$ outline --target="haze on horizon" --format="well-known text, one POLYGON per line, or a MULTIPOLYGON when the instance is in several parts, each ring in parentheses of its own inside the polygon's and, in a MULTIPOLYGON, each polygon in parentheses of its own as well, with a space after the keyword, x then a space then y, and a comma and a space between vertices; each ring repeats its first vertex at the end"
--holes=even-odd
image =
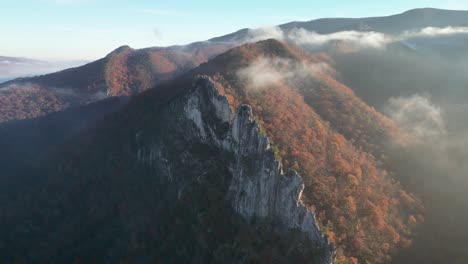
POLYGON ((194 3, 178 0, 159 4, 149 0, 130 1, 126 0, 25 0, 23 1, 7 1, 0 4, 3 13, 0 19, 0 30, 3 40, 0 46, 0 55, 4 56, 23 57, 46 60, 94 60, 100 58, 121 45, 129 45, 136 48, 182 44, 203 40, 233 32, 246 27, 253 28, 276 25, 293 21, 304 21, 327 17, 359 17, 392 15, 416 8, 427 7, 446 9, 468 9, 468 4, 450 0, 446 1, 424 0, 409 1, 399 0, 391 2, 362 0, 353 2, 340 0, 309 2, 298 0, 272 3, 267 1, 249 1, 243 0, 232 3, 222 3, 212 0, 205 0, 194 3))

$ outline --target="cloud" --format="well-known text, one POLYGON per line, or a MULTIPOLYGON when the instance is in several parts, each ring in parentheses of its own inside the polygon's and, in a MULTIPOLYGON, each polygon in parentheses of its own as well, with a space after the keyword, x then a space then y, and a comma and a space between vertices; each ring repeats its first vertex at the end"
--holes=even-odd
POLYGON ((443 119, 441 108, 433 104, 428 97, 419 95, 414 95, 409 97, 390 98, 386 107, 385 111, 392 120, 405 132, 411 136, 411 141, 415 143, 425 142, 432 139, 439 138, 447 134, 446 125, 443 119))
POLYGON ((14 83, 0 88, 0 96, 8 95, 10 91, 18 90, 29 91, 38 90, 38 86, 36 85, 30 84, 32 83, 16 84, 14 83))
POLYGON ((336 41, 341 41, 347 43, 348 47, 354 50, 369 48, 379 49, 384 48, 389 44, 394 42, 403 41, 413 38, 447 36, 459 34, 468 34, 468 27, 446 27, 442 28, 434 27, 427 27, 419 30, 411 31, 407 31, 397 36, 393 36, 378 32, 372 31, 360 32, 362 31, 344 31, 328 34, 321 34, 301 28, 297 28, 285 33, 280 27, 264 27, 261 28, 249 30, 245 39, 240 42, 245 43, 255 42, 271 38, 281 40, 286 40, 294 43, 297 45, 305 47, 319 48, 336 41))
POLYGON ((281 40, 287 40, 301 46, 316 46, 316 47, 325 45, 333 41, 345 41, 357 48, 357 47, 364 48, 379 48, 383 47, 388 43, 392 41, 392 38, 381 33, 375 32, 344 31, 330 34, 319 34, 315 32, 306 30, 302 28, 297 28, 286 34, 285 32, 278 27, 266 27, 262 28, 254 29, 248 31, 246 42, 255 42, 271 38, 281 40))
POLYGON ((335 33, 327 34, 319 34, 315 32, 308 31, 301 28, 293 30, 288 36, 288 39, 300 45, 305 45, 320 46, 325 45, 333 41, 345 41, 354 46, 358 47, 367 48, 382 48, 387 44, 392 41, 392 38, 382 33, 374 32, 343 31, 335 33))
POLYGON ((251 64, 247 67, 239 70, 238 75, 240 78, 248 82, 250 87, 255 88, 259 88, 267 86, 272 85, 287 78, 291 77, 292 73, 288 71, 281 71, 281 68, 289 68, 290 61, 283 59, 274 59, 260 58, 251 64))
POLYGON ((45 74, 51 73, 66 69, 83 65, 86 61, 75 61, 53 62, 46 62, 29 60, 25 61, 17 61, 5 59, 6 60, 0 60, 0 79, 12 79, 20 77, 27 77, 45 74))
POLYGON ((468 34, 468 27, 453 27, 448 27, 441 28, 435 27, 427 27, 417 31, 405 31, 400 38, 403 39, 413 38, 418 37, 431 37, 446 36, 460 34, 468 34))
POLYGON ((282 82, 289 82, 298 79, 313 78, 321 72, 329 70, 330 68, 327 64, 321 63, 295 62, 289 59, 279 58, 267 58, 263 57, 256 60, 248 66, 238 71, 237 74, 239 78, 247 83, 246 87, 252 89, 264 89, 282 82))
POLYGON ((49 87, 45 87, 35 83, 28 82, 26 83, 13 83, 6 86, 0 88, 0 97, 13 95, 17 91, 32 93, 45 93, 52 94, 58 98, 68 101, 79 101, 82 103, 86 103, 98 101, 109 97, 105 91, 97 91, 93 93, 87 92, 66 88, 49 87))
MULTIPOLYGON (((394 150, 389 152, 400 161, 396 168, 406 177, 413 180, 418 185, 430 186, 432 192, 446 192, 454 194, 457 192, 465 199, 468 183, 466 176, 468 169, 468 132, 463 128, 450 128, 447 124, 452 114, 448 112, 447 106, 441 107, 434 104, 428 96, 415 95, 408 97, 391 98, 388 102, 386 112, 404 132, 409 135, 408 140, 393 142, 388 146, 398 146, 394 150)), ((457 119, 459 123, 465 119, 457 119)))

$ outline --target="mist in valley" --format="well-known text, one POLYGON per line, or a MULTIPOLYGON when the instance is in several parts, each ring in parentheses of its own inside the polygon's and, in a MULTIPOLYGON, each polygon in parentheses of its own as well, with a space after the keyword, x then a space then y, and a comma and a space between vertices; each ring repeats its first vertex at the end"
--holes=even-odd
MULTIPOLYGON (((358 32, 350 31, 323 35, 303 29, 284 32, 277 28, 269 28, 250 32, 253 40, 279 37, 283 40, 302 47, 311 52, 331 51, 330 47, 340 43, 340 49, 332 49, 332 67, 337 70, 339 79, 345 84, 351 87, 355 93, 367 103, 393 120, 405 137, 404 142, 389 141, 385 144, 391 166, 398 180, 409 190, 421 198, 424 204, 426 212, 425 221, 418 228, 411 248, 396 255, 392 263, 465 263, 468 258, 468 231, 465 226, 468 220, 468 114, 468 55, 465 43, 468 38, 468 29, 463 27, 434 28, 430 27, 415 31, 408 31, 395 37, 375 32, 358 32)), ((252 87, 268 86, 271 82, 304 77, 304 65, 291 64, 286 60, 270 60, 264 59, 255 63, 240 73, 242 77, 249 79, 252 87)), ((329 67, 326 63, 323 67, 329 67)))
POLYGON ((393 143, 388 144, 393 167, 399 180, 414 193, 422 198, 426 211, 425 222, 419 227, 411 249, 396 257, 393 263, 465 263, 468 258, 468 231, 465 226, 468 220, 468 115, 466 115, 468 108, 468 58, 463 49, 457 49, 459 42, 449 40, 466 39, 464 35, 428 38, 408 41, 414 45, 406 45, 402 43, 394 43, 381 50, 368 50, 355 53, 339 54, 335 56, 337 70, 341 73, 341 78, 365 101, 390 117, 409 138, 404 146, 393 143), (441 43, 444 38, 450 39, 445 42, 453 44, 444 50, 431 44, 435 41, 441 43))
POLYGON ((12 80, 18 78, 30 77, 52 73, 66 69, 81 66, 87 63, 86 61, 42 61, 22 58, 4 57, 0 56, 0 83, 12 80))

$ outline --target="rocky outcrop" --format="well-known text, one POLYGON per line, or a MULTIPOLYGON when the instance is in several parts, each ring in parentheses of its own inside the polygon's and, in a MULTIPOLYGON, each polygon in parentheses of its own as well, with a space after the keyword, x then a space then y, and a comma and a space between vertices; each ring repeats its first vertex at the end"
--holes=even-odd
POLYGON ((304 186, 303 179, 293 170, 283 173, 281 161, 276 160, 268 138, 260 133, 259 124, 254 120, 251 107, 247 105, 240 106, 236 111, 231 122, 231 111, 227 99, 218 93, 215 86, 208 77, 199 77, 195 82, 195 89, 188 97, 185 106, 185 115, 198 129, 200 138, 206 143, 214 144, 228 152, 233 154, 232 164, 229 165, 232 177, 226 197, 235 211, 248 219, 257 218, 267 219, 279 223, 286 228, 299 230, 307 234, 311 241, 325 253, 320 263, 334 263, 335 253, 327 238, 320 230, 313 212, 302 203, 301 197, 304 186), (205 111, 213 111, 218 122, 211 122, 202 117, 207 115, 205 111), (228 131, 220 131, 220 124, 230 123, 228 131))
POLYGON ((322 234, 316 221, 314 213, 307 208, 301 201, 301 197, 304 187, 303 179, 293 170, 283 173, 281 161, 276 160, 268 138, 260 134, 258 125, 253 119, 252 110, 249 106, 245 105, 238 108, 232 126, 230 141, 231 150, 236 153, 233 168, 233 178, 229 189, 228 198, 237 212, 248 218, 256 217, 267 218, 279 222, 289 229, 297 229, 308 234, 309 238, 317 243, 317 247, 329 247, 328 239, 322 234))
POLYGON ((284 173, 281 162, 276 159, 268 138, 260 133, 259 125, 254 119, 251 106, 241 105, 233 114, 226 97, 221 95, 209 77, 198 77, 193 82, 193 86, 189 92, 171 103, 168 112, 161 115, 169 118, 175 116, 176 120, 171 119, 167 124, 166 130, 175 137, 164 140, 150 134, 150 141, 143 139, 146 132, 136 134, 137 143, 142 146, 137 150, 137 158, 140 162, 151 165, 157 171, 160 178, 168 182, 167 189, 172 189, 173 197, 178 200, 194 182, 184 173, 176 172, 182 168, 192 168, 190 174, 198 174, 195 184, 204 184, 203 176, 208 172, 202 165, 205 161, 198 156, 186 151, 194 146, 205 146, 216 149, 220 156, 217 163, 222 163, 230 173, 225 188, 225 198, 235 212, 247 220, 260 219, 279 225, 286 231, 293 230, 304 233, 320 253, 317 262, 326 264, 335 263, 335 252, 327 237, 320 231, 314 213, 303 204, 301 197, 304 187, 303 179, 293 170, 284 173), (166 142, 171 142, 172 146, 168 147, 166 142), (169 152, 177 153, 170 156, 169 152))

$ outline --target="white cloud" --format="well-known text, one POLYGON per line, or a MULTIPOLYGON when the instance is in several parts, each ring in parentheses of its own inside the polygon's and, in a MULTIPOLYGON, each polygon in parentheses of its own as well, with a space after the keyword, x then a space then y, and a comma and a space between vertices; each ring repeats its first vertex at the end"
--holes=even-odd
POLYGON ((385 111, 392 120, 405 132, 411 136, 414 143, 421 143, 440 138, 442 136, 447 134, 446 125, 443 119, 441 108, 433 104, 428 97, 419 95, 414 95, 409 97, 390 98, 385 111))
POLYGON ((291 77, 292 73, 287 71, 280 71, 281 68, 289 67, 289 61, 282 59, 274 59, 260 58, 251 64, 247 67, 239 70, 238 75, 240 78, 248 82, 248 83, 251 88, 260 88, 271 85, 283 80, 283 79, 291 77))
POLYGON ((453 27, 449 26, 451 27, 440 28, 436 27, 427 27, 417 31, 407 31, 402 34, 401 39, 405 39, 417 37, 432 37, 445 36, 459 34, 468 34, 468 27, 453 27))
POLYGON ((38 75, 50 73, 69 68, 83 65, 86 62, 82 61, 74 61, 52 62, 30 61, 22 61, 0 60, 0 79, 12 79, 20 77, 25 77, 38 75))
POLYGON ((345 41, 352 45, 355 48, 364 48, 368 47, 373 48, 379 48, 383 47, 388 43, 392 41, 392 38, 381 33, 375 32, 344 31, 330 34, 320 34, 300 28, 292 30, 290 33, 286 34, 278 27, 264 27, 261 28, 249 30, 246 42, 255 42, 271 38, 281 40, 289 40, 299 45, 314 46, 320 46, 325 45, 333 41, 345 41))
POLYGON ((312 78, 321 72, 329 70, 330 68, 326 63, 317 63, 313 64, 306 62, 295 62, 288 59, 280 58, 267 58, 263 57, 256 60, 248 66, 238 71, 237 74, 239 78, 247 82, 247 88, 252 89, 262 89, 267 88, 270 86, 276 85, 280 82, 288 82, 297 79, 312 78))
POLYGON ((392 41, 392 38, 382 33, 376 32, 367 32, 349 31, 345 31, 329 34, 319 34, 315 32, 308 31, 302 28, 300 29, 295 29, 288 35, 288 39, 293 41, 300 45, 306 45, 319 46, 327 44, 333 41, 344 41, 348 42, 354 46, 360 47, 379 48, 384 47, 388 43, 392 41))
POLYGON ((413 31, 407 31, 398 36, 391 36, 383 33, 371 31, 366 32, 356 31, 344 31, 328 34, 321 34, 301 28, 294 29, 288 33, 283 32, 279 27, 266 27, 250 30, 249 29, 246 39, 241 42, 255 42, 271 38, 282 40, 287 40, 301 46, 312 47, 316 48, 321 47, 335 41, 342 41, 349 45, 353 50, 367 48, 384 48, 389 44, 393 42, 402 41, 413 38, 420 37, 429 37, 448 36, 458 34, 468 34, 468 27, 447 27, 443 28, 429 27, 413 31))

